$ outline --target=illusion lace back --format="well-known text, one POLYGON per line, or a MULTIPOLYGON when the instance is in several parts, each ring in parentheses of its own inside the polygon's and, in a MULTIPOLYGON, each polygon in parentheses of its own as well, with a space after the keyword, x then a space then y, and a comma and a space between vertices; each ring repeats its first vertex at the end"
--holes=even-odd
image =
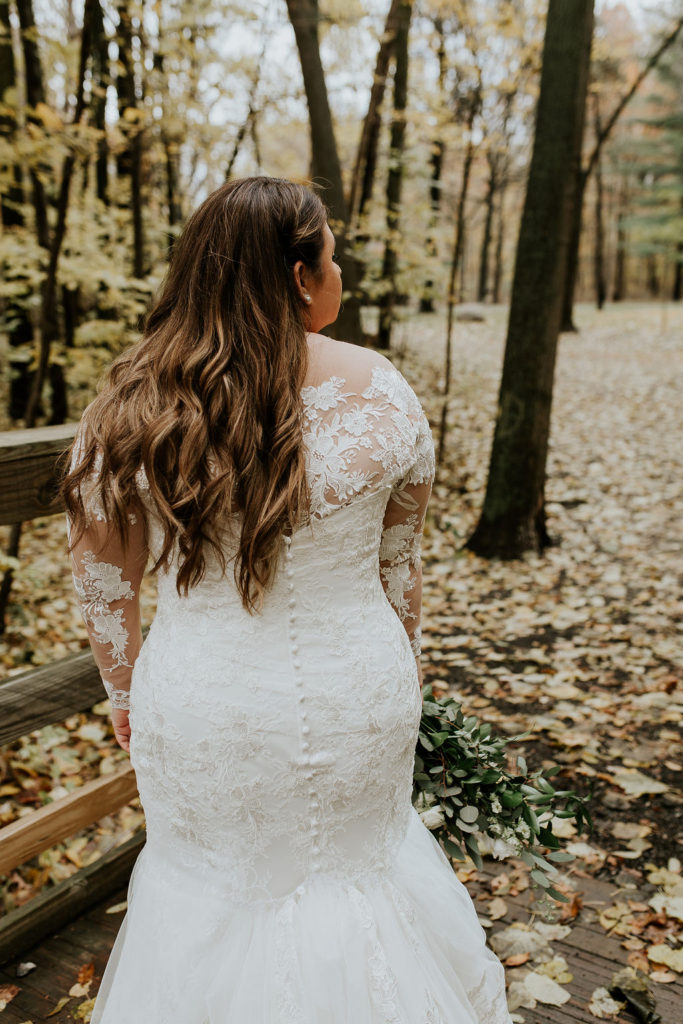
POLYGON ((302 392, 305 414, 304 440, 312 501, 309 522, 282 541, 280 566, 260 614, 245 612, 231 576, 212 563, 204 581, 182 598, 177 595, 173 565, 159 577, 157 613, 142 645, 137 595, 148 552, 143 546, 142 513, 148 517, 150 553, 157 553, 162 537, 141 475, 139 490, 145 509, 130 510, 131 538, 127 550, 100 544, 107 527, 102 508, 92 503, 89 529, 72 553, 75 584, 102 676, 113 704, 130 708, 131 756, 146 817, 147 841, 131 875, 128 909, 102 980, 92 1024, 509 1024, 502 967, 487 947, 471 899, 411 804, 412 777, 421 701, 415 657, 419 650, 421 576, 420 541, 434 470, 434 449, 427 421, 413 390, 388 360, 356 348, 353 361, 302 392))

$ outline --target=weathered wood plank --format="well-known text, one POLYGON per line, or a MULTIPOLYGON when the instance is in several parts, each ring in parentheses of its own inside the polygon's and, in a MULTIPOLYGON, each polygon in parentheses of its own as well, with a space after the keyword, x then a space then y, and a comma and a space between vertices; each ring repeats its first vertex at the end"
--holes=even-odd
MULTIPOLYGON (((3 1024, 5 1024, 5 1016, 11 1007, 15 1024, 43 1024, 46 1020, 47 1015, 53 1008, 56 1002, 38 991, 30 982, 30 976, 24 979, 20 979, 9 977, 0 969, 0 979, 3 984, 13 984, 19 987, 20 991, 15 997, 3 1013, 3 1024)), ((60 1024, 70 1019, 60 1014, 50 1018, 48 1024, 60 1024)))
MULTIPOLYGON (((142 831, 120 846, 110 851, 101 858, 54 887, 46 890, 27 903, 8 914, 0 923, 0 964, 19 957, 27 950, 94 906, 109 898, 127 884, 134 864, 146 840, 146 832, 142 831)), ((114 932, 109 936, 113 945, 114 932)))
POLYGON ((0 829, 0 874, 7 874, 14 868, 49 847, 126 804, 137 796, 137 784, 133 767, 129 765, 116 772, 87 782, 67 796, 46 805, 0 829))
POLYGON ((91 652, 88 648, 81 653, 68 656, 36 669, 10 677, 0 683, 0 745, 7 744, 37 729, 62 721, 74 713, 87 710, 107 696, 91 652))
MULTIPOLYGON (((564 956, 573 975, 573 981, 565 987, 571 994, 571 1000, 559 1008, 539 1005, 534 1009, 523 1008, 519 1011, 528 1024, 584 1024, 593 1019, 587 1008, 594 990, 599 987, 609 987, 614 973, 627 965, 628 952, 622 947, 618 937, 605 932, 596 917, 602 905, 610 905, 618 898, 625 898, 623 890, 619 891, 609 882, 592 878, 577 879, 578 887, 584 897, 584 907, 578 920, 572 924, 570 933, 565 939, 553 941, 551 945, 554 954, 564 956)), ((683 980, 670 984, 653 986, 653 993, 664 1024, 677 1024, 681 1019, 680 1008, 683 1004, 683 980)), ((528 890, 516 896, 503 895, 508 911, 503 920, 495 922, 490 935, 516 921, 528 921, 531 913, 531 894, 528 890)), ((501 865, 491 868, 487 865, 486 871, 481 873, 479 879, 468 882, 468 888, 475 899, 478 912, 485 917, 487 900, 491 900, 491 893, 486 891, 491 880, 505 868, 501 865)), ((625 1010, 617 1018, 610 1018, 614 1024, 634 1024, 635 1018, 625 1010)), ((638 900, 648 899, 639 889, 628 890, 629 897, 638 900)), ((511 970, 508 975, 514 979, 515 971, 511 970)))
POLYGON ((63 506, 57 497, 56 466, 58 457, 69 448, 77 428, 77 423, 55 426, 5 432, 0 432, 0 525, 6 525, 40 516, 54 514, 62 510, 63 506))

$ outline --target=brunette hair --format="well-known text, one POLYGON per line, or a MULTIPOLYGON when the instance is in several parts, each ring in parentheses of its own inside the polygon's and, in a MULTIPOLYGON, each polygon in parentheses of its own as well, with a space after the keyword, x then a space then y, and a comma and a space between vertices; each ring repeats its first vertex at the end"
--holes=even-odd
POLYGON ((140 504, 135 472, 144 468, 155 509, 164 530, 163 548, 151 571, 168 565, 175 541, 179 552, 178 594, 201 582, 207 569, 205 543, 211 546, 224 574, 227 564, 221 537, 231 515, 239 513, 242 519, 233 575, 245 609, 257 611, 274 577, 281 536, 305 520, 310 507, 302 443, 302 388, 308 361, 305 308, 296 289, 292 269, 297 259, 320 275, 327 211, 318 197, 306 187, 279 178, 255 177, 229 181, 212 193, 190 218, 176 243, 161 294, 148 315, 142 339, 112 363, 100 392, 88 408, 71 451, 73 463, 60 487, 71 523, 71 548, 81 538, 87 523, 85 491, 93 493, 123 544, 127 544, 128 508, 140 504))

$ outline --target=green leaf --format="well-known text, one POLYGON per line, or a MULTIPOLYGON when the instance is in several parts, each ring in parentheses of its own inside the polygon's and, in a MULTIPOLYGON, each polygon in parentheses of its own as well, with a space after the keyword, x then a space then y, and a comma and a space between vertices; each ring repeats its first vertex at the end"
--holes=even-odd
POLYGON ((470 825, 475 823, 479 816, 479 809, 475 806, 469 805, 461 808, 459 812, 459 817, 465 822, 470 825))
POLYGON ((550 883, 546 876, 540 869, 535 869, 530 872, 530 877, 539 885, 546 890, 550 887, 550 883))
POLYGON ((418 737, 420 742, 424 748, 428 751, 433 751, 434 747, 424 733, 420 732, 418 737))
POLYGON ((481 870, 483 867, 483 863, 476 839, 473 835, 465 835, 465 845, 477 868, 481 870))
POLYGON ((522 804, 524 797, 522 793, 507 790, 502 792, 498 796, 499 800, 503 807, 510 808, 515 808, 522 804))
POLYGON ((443 846, 447 853, 454 859, 461 861, 465 861, 465 855, 461 847, 450 839, 444 838, 442 841, 443 846))
POLYGON ((573 861, 575 859, 573 855, 564 851, 553 851, 547 854, 548 860, 561 863, 565 863, 573 861))

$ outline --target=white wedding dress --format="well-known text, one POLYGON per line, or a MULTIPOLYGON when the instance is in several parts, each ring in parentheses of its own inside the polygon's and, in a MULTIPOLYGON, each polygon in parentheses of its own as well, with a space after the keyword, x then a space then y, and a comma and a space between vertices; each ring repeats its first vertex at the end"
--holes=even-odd
MULTIPOLYGON (((146 818, 147 840, 131 875, 127 910, 99 989, 91 1024, 509 1024, 502 966, 488 948, 470 896, 410 802, 421 699, 414 653, 419 653, 420 538, 434 471, 434 450, 428 423, 413 390, 388 360, 370 351, 329 341, 321 349, 334 355, 336 371, 303 390, 305 447, 312 500, 311 523, 282 540, 281 565, 262 612, 251 616, 242 607, 229 566, 224 579, 216 568, 182 599, 177 593, 173 568, 159 576, 157 615, 140 650, 137 592, 147 556, 139 510, 130 512, 131 542, 125 553, 116 542, 97 550, 107 528, 101 506, 92 501, 90 527, 73 553, 75 584, 103 679, 114 706, 130 707, 130 753, 146 818)), ((149 527, 149 548, 154 555, 161 537, 143 473, 137 475, 149 527)))

